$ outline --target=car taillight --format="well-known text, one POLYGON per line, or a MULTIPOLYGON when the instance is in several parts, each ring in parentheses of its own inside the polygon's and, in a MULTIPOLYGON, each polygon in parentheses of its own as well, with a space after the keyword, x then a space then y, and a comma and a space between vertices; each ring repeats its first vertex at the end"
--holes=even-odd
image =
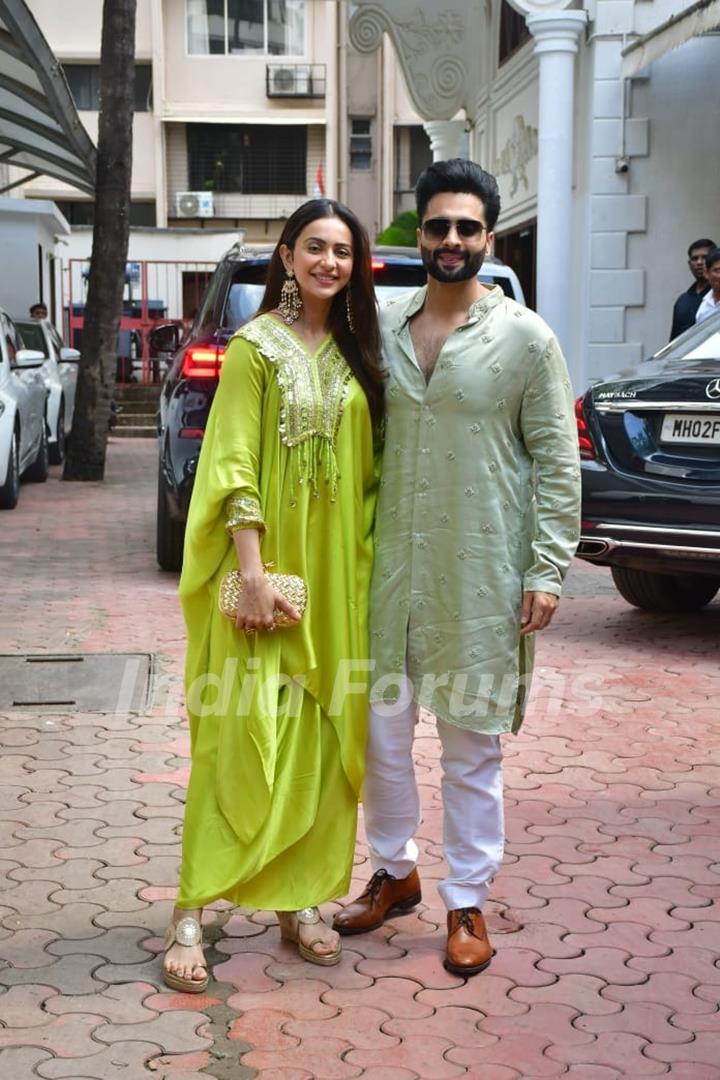
POLYGON ((575 402, 575 413, 577 425, 580 458, 586 460, 594 460, 596 455, 584 415, 583 406, 584 397, 579 397, 575 402))
POLYGON ((378 260, 372 260, 372 271, 380 270, 384 269, 386 265, 384 261, 378 260))
POLYGON ((188 348, 183 358, 182 373, 183 377, 214 379, 219 378, 220 368, 224 355, 224 349, 219 346, 197 346, 188 348))

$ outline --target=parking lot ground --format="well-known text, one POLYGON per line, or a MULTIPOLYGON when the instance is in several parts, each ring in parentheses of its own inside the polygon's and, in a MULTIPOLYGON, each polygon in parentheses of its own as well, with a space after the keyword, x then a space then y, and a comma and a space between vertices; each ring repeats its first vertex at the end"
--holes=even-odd
MULTIPOLYGON (((415 751, 425 813, 419 836, 424 897, 418 910, 368 935, 345 939, 342 963, 329 969, 308 965, 279 936, 274 914, 243 912, 220 903, 205 914, 214 978, 202 997, 170 993, 162 986, 158 954, 175 890, 188 744, 180 697, 183 633, 174 578, 157 570, 153 554, 156 465, 154 441, 111 441, 104 484, 63 484, 55 469, 46 485, 23 485, 17 510, 0 515, 0 654, 66 657, 92 653, 152 653, 153 695, 139 715, 108 706, 90 713, 59 705, 0 708, 0 1076, 9 1080, 29 1078, 200 1080, 260 1075, 270 1080, 359 1077, 387 1080, 475 1077, 479 1080, 608 1080, 672 1075, 673 1080, 720 1080, 720 763, 717 756, 720 727, 720 603, 693 617, 652 616, 632 610, 614 593, 606 571, 577 564, 552 630, 541 637, 533 706, 519 737, 506 737, 507 853, 486 911, 497 953, 488 971, 466 982, 443 969, 444 915, 435 886, 442 873, 438 743, 428 717, 420 725, 415 751)), ((354 891, 369 877, 366 846, 359 840, 354 891)))

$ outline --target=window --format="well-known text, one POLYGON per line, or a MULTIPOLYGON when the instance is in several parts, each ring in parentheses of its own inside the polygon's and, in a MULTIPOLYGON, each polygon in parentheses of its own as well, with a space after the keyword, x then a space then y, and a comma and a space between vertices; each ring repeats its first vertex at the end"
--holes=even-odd
POLYGON ((305 0, 186 0, 187 50, 190 55, 268 55, 295 56, 304 54, 305 22, 305 0))
POLYGON ((351 119, 350 149, 350 168, 354 171, 365 171, 370 170, 372 162, 372 146, 371 119, 351 119))
POLYGON ((189 124, 187 130, 188 168, 191 189, 250 194, 306 194, 307 131, 304 125, 267 125, 189 124))
MULTIPOLYGON (((100 64, 65 64, 63 70, 70 90, 78 110, 99 111, 100 79, 100 64)), ((152 66, 148 64, 135 64, 135 95, 134 112, 148 111, 152 105, 152 66)))
POLYGON ((499 64, 503 63, 531 37, 530 33, 527 27, 525 17, 515 10, 506 0, 502 0, 500 15, 499 64))
MULTIPOLYGON (((94 202, 87 200, 67 200, 55 199, 56 204, 70 225, 77 226, 91 226, 94 222, 94 202)), ((130 226, 156 226, 156 207, 154 202, 138 202, 131 202, 129 220, 130 226)))

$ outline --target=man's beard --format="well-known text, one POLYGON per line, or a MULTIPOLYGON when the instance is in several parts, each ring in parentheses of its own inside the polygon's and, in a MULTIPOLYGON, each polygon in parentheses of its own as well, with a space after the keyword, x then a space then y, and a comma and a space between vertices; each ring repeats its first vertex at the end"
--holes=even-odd
POLYGON ((420 250, 421 257, 428 274, 441 283, 455 283, 471 279, 477 275, 483 263, 486 252, 484 247, 479 251, 472 254, 465 251, 458 251, 451 249, 439 248, 431 250, 421 245, 420 250), (444 254, 455 254, 463 260, 461 264, 455 268, 446 270, 438 264, 437 259, 444 254))

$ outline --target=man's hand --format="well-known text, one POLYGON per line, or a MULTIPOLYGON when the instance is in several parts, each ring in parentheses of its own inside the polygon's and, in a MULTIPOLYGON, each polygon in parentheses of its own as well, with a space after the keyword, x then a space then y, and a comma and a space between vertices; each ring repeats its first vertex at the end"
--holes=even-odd
POLYGON ((559 598, 552 594, 536 591, 528 591, 524 593, 521 614, 521 636, 547 628, 559 604, 559 598))

